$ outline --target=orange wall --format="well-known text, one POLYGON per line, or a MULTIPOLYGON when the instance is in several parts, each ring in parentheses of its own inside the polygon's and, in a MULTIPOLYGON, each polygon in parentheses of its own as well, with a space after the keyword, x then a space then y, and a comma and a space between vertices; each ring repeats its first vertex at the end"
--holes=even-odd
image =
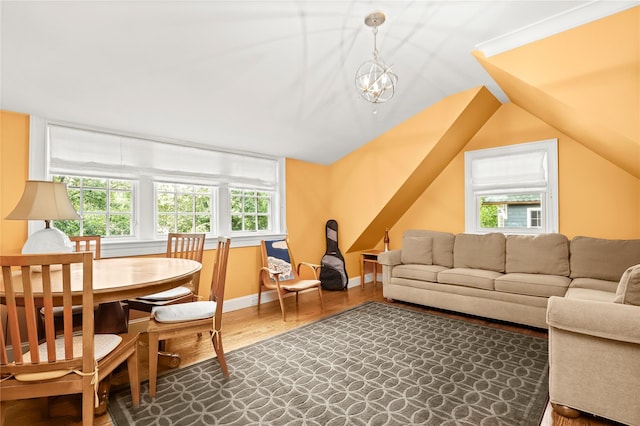
MULTIPOLYGON (((505 104, 499 110, 467 145, 463 151, 474 150, 554 138, 558 138, 559 174, 559 231, 569 237, 584 235, 603 238, 640 238, 640 181, 557 130, 513 104, 505 104)), ((464 152, 461 152, 395 225, 390 232, 391 248, 401 247, 402 232, 407 229, 432 229, 457 233, 464 232, 464 152)))
POLYGON ((29 137, 29 119, 27 115, 4 111, 0 111, 0 255, 19 253, 27 237, 27 221, 9 221, 4 219, 13 209, 21 197, 28 175, 29 147, 28 143, 29 137))

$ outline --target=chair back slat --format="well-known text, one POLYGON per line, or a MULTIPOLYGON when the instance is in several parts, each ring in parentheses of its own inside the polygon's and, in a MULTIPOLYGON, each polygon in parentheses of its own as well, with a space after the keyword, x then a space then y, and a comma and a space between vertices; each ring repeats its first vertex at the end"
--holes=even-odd
POLYGON ((214 267, 212 277, 210 296, 210 300, 218 302, 222 301, 224 297, 224 293, 226 278, 226 274, 229 250, 230 246, 230 239, 226 238, 219 238, 216 251, 214 267))
POLYGON ((97 235, 84 236, 70 236, 69 238, 74 246, 74 251, 77 252, 89 251, 93 253, 93 259, 101 259, 101 236, 97 235))
MULTIPOLYGON (((93 358, 93 321, 92 254, 88 252, 81 253, 1 256, 0 263, 2 270, 2 296, 7 307, 7 327, 10 341, 3 335, 1 341, 0 362, 6 372, 18 373, 22 372, 26 373, 48 370, 78 368, 83 364, 82 354, 93 358), (91 318, 89 330, 83 330, 83 347, 90 347, 89 352, 73 353, 73 332, 72 327, 65 328, 63 336, 64 342, 64 354, 60 357, 56 356, 55 335, 53 324, 53 306, 63 306, 65 322, 71 319, 73 298, 72 289, 72 276, 82 280, 82 305, 90 307, 85 311, 91 318), (26 325, 26 335, 21 336, 18 306, 24 306, 24 321, 26 325), (76 263, 82 265, 82 274, 72 274, 71 265, 76 263), (39 327, 38 320, 40 307, 44 307, 44 327, 39 327), (24 357, 24 349, 29 349, 29 358, 24 357), (39 348, 39 343, 44 343, 44 350, 39 348), (7 346, 11 343, 11 351, 7 346), (9 355, 13 352, 13 360, 9 355)), ((93 360, 82 367, 86 371, 93 371, 93 360)))
MULTIPOLYGON (((179 258, 193 260, 202 263, 206 235, 203 233, 168 233, 166 256, 172 258, 179 258)), ((194 276, 191 282, 188 286, 195 295, 199 294, 200 271, 194 275, 194 276)))
POLYGON ((195 233, 169 233, 167 243, 167 257, 182 258, 202 262, 202 258, 204 249, 205 238, 205 234, 195 233))
POLYGON ((223 309, 224 295, 226 284, 227 266, 231 240, 228 238, 224 238, 220 237, 218 241, 216 252, 216 258, 212 278, 210 300, 215 301, 216 302, 215 325, 215 330, 221 330, 222 314, 223 309))

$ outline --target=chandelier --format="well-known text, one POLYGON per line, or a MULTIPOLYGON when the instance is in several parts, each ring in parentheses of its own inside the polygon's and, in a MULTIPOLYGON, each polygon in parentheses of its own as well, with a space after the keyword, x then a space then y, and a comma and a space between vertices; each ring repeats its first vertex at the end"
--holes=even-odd
POLYGON ((377 39, 378 26, 382 25, 385 21, 386 17, 383 12, 377 11, 371 13, 365 17, 364 23, 368 26, 372 28, 374 39, 373 59, 365 62, 356 70, 355 81, 356 87, 362 97, 369 102, 374 103, 383 103, 391 99, 394 95, 398 79, 396 75, 392 72, 391 67, 386 65, 382 60, 378 58, 377 39))

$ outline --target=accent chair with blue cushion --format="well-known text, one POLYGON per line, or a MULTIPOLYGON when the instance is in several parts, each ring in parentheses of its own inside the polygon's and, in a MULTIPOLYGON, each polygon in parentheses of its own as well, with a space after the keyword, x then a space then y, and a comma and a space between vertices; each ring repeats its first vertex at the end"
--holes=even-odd
POLYGON ((286 315, 283 297, 289 293, 295 293, 296 297, 296 305, 298 301, 299 292, 317 289, 320 301, 321 309, 324 310, 322 296, 321 283, 318 279, 318 272, 320 269, 320 265, 302 262, 296 266, 287 239, 261 241, 262 265, 259 276, 259 288, 258 307, 260 306, 261 300, 261 295, 263 290, 275 290, 278 296, 283 319, 286 322, 286 315), (300 266, 305 266, 311 270, 313 275, 313 279, 305 279, 300 277, 300 266))

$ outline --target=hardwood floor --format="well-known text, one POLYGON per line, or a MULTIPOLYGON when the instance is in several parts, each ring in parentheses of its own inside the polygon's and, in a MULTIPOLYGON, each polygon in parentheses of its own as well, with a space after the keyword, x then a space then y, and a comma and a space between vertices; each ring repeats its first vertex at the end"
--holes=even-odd
MULTIPOLYGON (((226 313, 223 317, 223 340, 225 352, 240 348, 360 304, 372 300, 388 303, 383 299, 381 283, 374 287, 373 283, 366 283, 364 290, 357 286, 343 292, 323 291, 325 311, 321 312, 316 292, 302 293, 297 307, 294 298, 288 298, 286 302, 288 322, 282 322, 278 301, 262 305, 260 309, 253 307, 226 313)), ((43 401, 38 399, 10 402, 3 404, 5 425, 81 425, 80 398, 75 396, 57 398, 51 401, 49 409, 50 417, 45 414, 43 401)), ((210 341, 206 338, 198 339, 194 333, 193 340, 168 341, 167 350, 181 354, 182 360, 181 367, 212 357, 214 353, 210 341)), ((397 304, 416 310, 528 334, 546 338, 546 332, 539 330, 459 315, 396 302, 397 304)), ((586 426, 615 425, 615 423, 585 415, 575 419, 570 419, 559 416, 548 406, 541 426, 586 426)), ((141 360, 141 380, 147 380, 147 342, 143 334, 140 348, 141 360)), ((127 386, 126 370, 122 370, 112 376, 112 387, 127 386)), ((112 425, 109 416, 106 414, 95 418, 94 424, 100 426, 112 425)), ((160 365, 160 371, 168 370, 167 366, 160 365)), ((234 367, 230 365, 231 375, 234 367)))

